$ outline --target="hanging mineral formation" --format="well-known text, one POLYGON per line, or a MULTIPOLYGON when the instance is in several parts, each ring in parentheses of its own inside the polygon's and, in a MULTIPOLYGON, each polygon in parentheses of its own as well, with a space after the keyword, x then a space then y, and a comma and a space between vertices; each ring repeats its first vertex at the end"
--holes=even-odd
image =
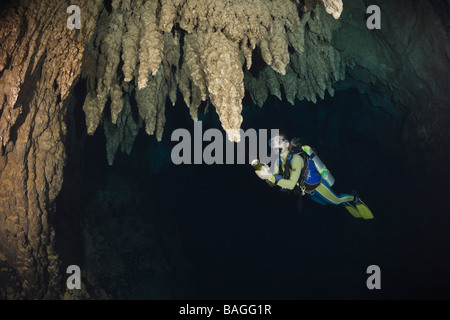
MULTIPOLYGON (((156 134, 158 141, 162 139, 165 120, 166 97, 175 105, 177 89, 181 92, 193 120, 198 120, 198 110, 202 101, 206 101, 215 107, 222 125, 231 141, 240 141, 239 131, 242 121, 242 101, 246 88, 256 105, 263 105, 269 93, 283 100, 281 87, 289 104, 294 104, 295 99, 305 99, 315 102, 317 96, 323 98, 327 89, 333 95, 332 83, 344 78, 344 69, 339 53, 330 45, 332 32, 338 25, 337 21, 343 9, 341 0, 302 1, 298 0, 234 0, 226 1, 170 0, 154 1, 132 0, 113 0, 109 12, 105 8, 100 15, 97 33, 89 44, 84 60, 83 76, 88 80, 88 93, 84 105, 88 133, 93 134, 101 121, 104 125, 107 140, 122 138, 118 141, 108 142, 108 160, 111 164, 119 144, 133 143, 134 134, 128 135, 118 132, 127 128, 126 121, 118 122, 125 103, 124 96, 134 95, 147 134, 156 134), (252 71, 252 60, 255 50, 267 65, 257 76, 252 71), (102 112, 108 104, 111 111, 110 119, 102 112)), ((133 123, 130 132, 136 132, 133 123)), ((128 151, 131 146, 122 146, 128 151)))

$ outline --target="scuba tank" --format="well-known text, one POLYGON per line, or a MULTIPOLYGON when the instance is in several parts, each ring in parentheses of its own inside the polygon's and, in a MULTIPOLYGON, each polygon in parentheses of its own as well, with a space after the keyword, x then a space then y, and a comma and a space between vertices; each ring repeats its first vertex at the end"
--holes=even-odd
POLYGON ((306 146, 302 146, 303 151, 305 151, 310 157, 313 161, 317 170, 322 177, 323 181, 324 179, 330 187, 334 184, 335 180, 334 178, 315 152, 310 146, 304 145, 306 146))

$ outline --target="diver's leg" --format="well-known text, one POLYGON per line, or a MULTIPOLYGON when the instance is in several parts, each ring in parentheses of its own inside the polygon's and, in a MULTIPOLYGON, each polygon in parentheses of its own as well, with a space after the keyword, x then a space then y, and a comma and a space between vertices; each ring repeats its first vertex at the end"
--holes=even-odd
POLYGON ((315 194, 314 195, 321 200, 327 204, 339 205, 347 202, 352 201, 355 199, 354 195, 348 194, 340 194, 339 196, 334 193, 326 182, 327 181, 322 181, 318 187, 314 190, 315 194))
POLYGON ((322 183, 315 189, 314 194, 315 197, 322 200, 322 202, 327 202, 325 203, 336 205, 343 204, 345 208, 353 217, 358 218, 362 217, 360 213, 352 202, 355 200, 355 196, 348 194, 340 194, 339 196, 334 193, 326 182, 327 181, 322 181, 322 183))
POLYGON ((310 194, 308 194, 308 197, 314 201, 322 205, 327 205, 328 203, 327 201, 323 200, 323 199, 319 194, 314 191, 310 194))
POLYGON ((310 196, 313 200, 319 203, 324 204, 331 204, 336 205, 343 204, 347 211, 351 213, 355 218, 371 219, 373 218, 373 214, 364 202, 357 196, 350 194, 340 194, 339 196, 334 193, 326 182, 322 181, 321 183, 314 191, 310 196))

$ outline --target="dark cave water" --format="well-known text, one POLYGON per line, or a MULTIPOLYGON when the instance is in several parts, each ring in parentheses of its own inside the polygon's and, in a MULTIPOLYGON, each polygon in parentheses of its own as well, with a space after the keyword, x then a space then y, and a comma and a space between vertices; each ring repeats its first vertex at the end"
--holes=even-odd
MULTIPOLYGON (((408 164, 409 150, 399 143, 401 120, 389 114, 390 105, 383 108, 373 106, 367 97, 354 90, 344 90, 317 103, 299 102, 294 106, 271 97, 261 110, 245 99, 243 128, 282 128, 292 136, 301 137, 304 143, 313 146, 336 179, 333 189, 337 194, 356 189, 372 210, 375 220, 354 219, 343 207, 321 206, 305 198, 303 213, 296 212, 296 198, 270 188, 256 176, 249 165, 175 165, 170 162, 170 150, 176 143, 170 141, 170 134, 177 128, 193 129, 187 108, 180 103, 166 110, 167 121, 162 143, 140 131, 130 156, 118 153, 113 166, 107 166, 103 131, 100 127, 94 136, 82 138, 72 132, 72 147, 68 147, 69 160, 65 172, 65 181, 56 209, 56 230, 63 263, 80 265, 92 292, 107 291, 113 298, 128 299, 383 299, 450 298, 449 255, 449 210, 440 201, 428 177, 421 177, 419 169, 408 164), (366 287, 367 269, 372 264, 381 268, 381 290, 370 290, 366 287)), ((220 127, 217 114, 212 111, 201 117, 203 128, 220 127)), ((82 114, 75 110, 75 123, 83 123, 82 114)))

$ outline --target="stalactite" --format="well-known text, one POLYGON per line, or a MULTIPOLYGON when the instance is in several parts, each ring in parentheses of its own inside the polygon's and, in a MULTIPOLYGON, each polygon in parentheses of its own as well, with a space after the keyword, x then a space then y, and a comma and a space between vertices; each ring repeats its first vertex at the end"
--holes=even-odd
POLYGON ((141 126, 141 121, 135 122, 132 115, 130 102, 128 94, 123 101, 123 108, 117 118, 117 122, 110 122, 109 119, 104 118, 103 123, 104 133, 106 137, 106 144, 107 160, 109 165, 113 164, 115 155, 118 149, 129 155, 131 152, 135 137, 136 137, 141 126))
POLYGON ((262 77, 258 77, 256 78, 252 76, 249 72, 245 72, 244 77, 244 81, 245 87, 248 91, 249 92, 253 102, 260 107, 262 107, 268 96, 268 89, 262 77))
MULTIPOLYGON (((334 91, 331 85, 335 82, 344 79, 345 67, 344 63, 341 61, 339 52, 331 46, 332 32, 338 27, 338 23, 332 18, 328 17, 322 7, 317 6, 314 11, 314 17, 311 18, 311 12, 306 13, 301 17, 300 24, 291 30, 303 30, 293 34, 287 38, 295 37, 296 43, 293 47, 296 51, 290 54, 290 60, 284 75, 273 68, 265 67, 259 75, 258 80, 259 85, 254 81, 246 80, 246 88, 250 93, 252 98, 255 103, 261 106, 267 97, 259 86, 265 85, 267 90, 281 100, 283 99, 281 90, 281 86, 283 86, 286 98, 290 104, 294 104, 296 98, 300 100, 306 99, 315 103, 318 96, 323 99, 327 90, 333 95, 334 91), (308 28, 305 32, 306 25, 308 28)), ((268 45, 266 49, 270 52, 268 45)), ((265 53, 262 51, 263 59, 265 53)), ((252 77, 249 73, 248 77, 252 77)))
POLYGON ((201 50, 201 62, 204 67, 204 71, 206 76, 206 81, 210 98, 216 109, 223 127, 226 131, 230 140, 238 142, 240 140, 239 131, 242 120, 241 112, 242 108, 242 100, 244 96, 243 73, 242 67, 243 63, 240 53, 238 43, 230 40, 221 32, 211 33, 202 32, 198 34, 198 39, 201 50))
POLYGON ((146 87, 143 89, 136 91, 136 98, 139 114, 145 123, 145 130, 147 134, 152 135, 156 133, 157 139, 161 140, 163 131, 163 127, 165 123, 165 103, 168 92, 168 85, 164 76, 164 71, 162 65, 155 76, 149 76, 149 80, 146 87))
POLYGON ((276 72, 271 68, 266 67, 261 73, 261 77, 263 78, 265 83, 268 88, 270 93, 275 96, 280 100, 282 100, 281 90, 280 87, 280 83, 277 76, 276 72))
POLYGON ((159 25, 159 29, 163 31, 170 32, 172 29, 174 22, 174 21, 177 17, 177 12, 182 1, 180 0, 161 0, 161 11, 159 25))
POLYGON ((123 35, 122 41, 123 45, 122 59, 124 63, 122 68, 124 76, 124 81, 129 82, 133 79, 135 75, 136 67, 138 60, 139 40, 141 36, 141 32, 139 26, 138 19, 139 15, 137 11, 139 7, 136 7, 131 15, 125 15, 125 24, 127 31, 123 35))
POLYGON ((175 31, 174 33, 168 32, 164 32, 164 46, 163 65, 166 78, 168 78, 169 96, 171 102, 174 107, 177 99, 177 72, 176 72, 179 68, 179 63, 181 54, 180 49, 180 33, 175 31))
POLYGON ((201 61, 200 53, 201 51, 196 34, 191 35, 186 35, 185 40, 185 44, 183 49, 184 55, 184 63, 186 63, 187 71, 193 84, 198 87, 201 93, 201 98, 203 101, 206 100, 207 94, 207 90, 206 77, 201 61))
POLYGON ((325 8, 327 13, 331 14, 335 19, 338 19, 340 16, 343 10, 343 5, 342 0, 321 0, 321 1, 325 8))
POLYGON ((310 17, 310 12, 306 12, 308 13, 303 14, 299 24, 292 27, 292 30, 287 33, 287 34, 289 41, 290 46, 292 46, 296 51, 300 53, 304 52, 304 45, 305 41, 304 37, 305 33, 305 26, 308 21, 310 17))
POLYGON ((111 120, 113 124, 116 124, 118 116, 120 113, 124 104, 123 93, 122 89, 117 82, 117 79, 115 83, 114 81, 111 87, 111 120))
POLYGON ((154 76, 157 72, 162 59, 162 55, 164 39, 161 32, 158 27, 158 18, 156 14, 158 7, 158 1, 146 1, 143 8, 141 23, 141 28, 143 31, 143 35, 140 43, 139 62, 140 60, 139 75, 138 88, 143 90, 147 85, 147 80, 150 73, 154 76))

